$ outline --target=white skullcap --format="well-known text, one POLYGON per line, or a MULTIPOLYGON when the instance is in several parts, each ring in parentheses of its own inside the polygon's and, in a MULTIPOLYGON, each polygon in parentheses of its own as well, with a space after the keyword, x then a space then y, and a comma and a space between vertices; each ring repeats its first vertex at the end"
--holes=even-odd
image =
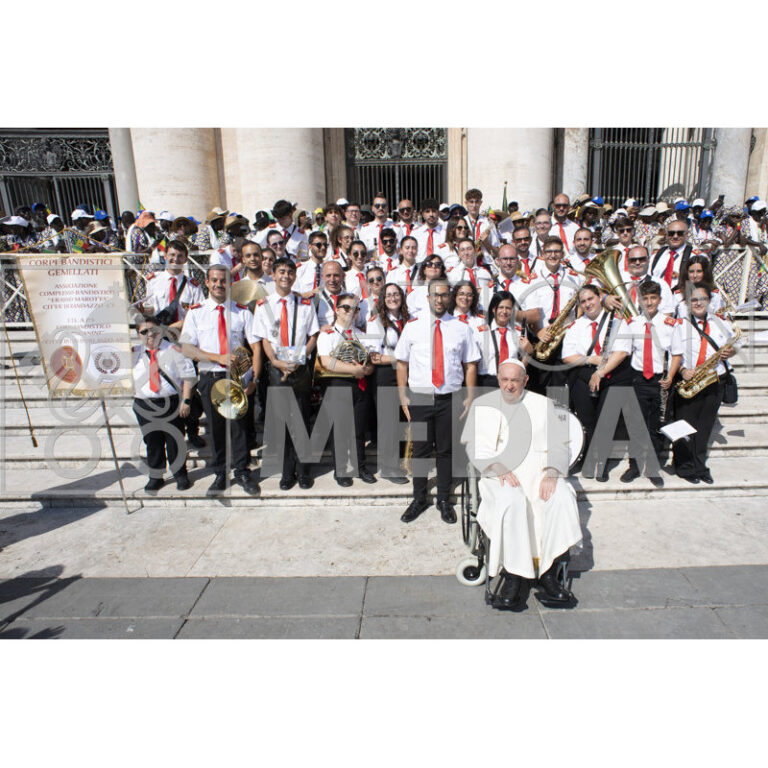
POLYGON ((520 368, 525 372, 528 372, 525 366, 518 358, 509 357, 499 363, 498 367, 499 371, 501 367, 508 364, 514 365, 520 368))

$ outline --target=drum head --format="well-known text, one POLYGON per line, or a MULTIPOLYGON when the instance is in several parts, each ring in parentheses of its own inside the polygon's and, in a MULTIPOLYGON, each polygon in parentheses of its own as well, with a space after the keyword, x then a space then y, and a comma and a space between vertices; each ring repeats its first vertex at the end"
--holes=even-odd
POLYGON ((585 449, 585 434, 584 429, 580 421, 573 413, 568 412, 569 448, 569 469, 572 469, 582 456, 585 449))

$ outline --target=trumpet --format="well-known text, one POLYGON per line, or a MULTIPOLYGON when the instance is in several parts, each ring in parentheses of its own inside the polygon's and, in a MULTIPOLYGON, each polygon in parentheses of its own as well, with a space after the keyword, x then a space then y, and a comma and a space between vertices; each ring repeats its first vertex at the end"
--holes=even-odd
POLYGON ((211 402, 218 413, 225 419, 234 420, 244 417, 248 409, 248 400, 242 385, 242 376, 251 368, 252 354, 246 347, 240 346, 233 351, 230 369, 230 378, 221 379, 215 382, 211 390, 211 402))

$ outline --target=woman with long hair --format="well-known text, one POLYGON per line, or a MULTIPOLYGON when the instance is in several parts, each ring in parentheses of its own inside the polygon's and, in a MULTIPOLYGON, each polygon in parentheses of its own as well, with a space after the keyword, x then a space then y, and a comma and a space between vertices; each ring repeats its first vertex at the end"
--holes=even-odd
POLYGON ((400 264, 386 274, 386 279, 388 283, 395 283, 401 286, 404 291, 406 296, 410 294, 415 284, 418 268, 416 262, 416 258, 418 254, 418 242, 415 237, 408 235, 403 238, 399 245, 400 264))
POLYGON ((676 317, 683 318, 688 316, 688 305, 687 300, 694 287, 705 286, 710 290, 711 299, 708 311, 712 314, 719 312, 724 304, 719 291, 715 286, 712 274, 711 262, 707 257, 700 255, 692 255, 689 259, 685 273, 680 275, 678 284, 674 288, 673 293, 676 303, 676 317))
POLYGON ((438 278, 447 280, 446 268, 441 258, 438 255, 434 254, 425 259, 419 267, 414 287, 407 297, 407 307, 411 316, 414 317, 421 311, 428 307, 428 285, 430 280, 438 278))

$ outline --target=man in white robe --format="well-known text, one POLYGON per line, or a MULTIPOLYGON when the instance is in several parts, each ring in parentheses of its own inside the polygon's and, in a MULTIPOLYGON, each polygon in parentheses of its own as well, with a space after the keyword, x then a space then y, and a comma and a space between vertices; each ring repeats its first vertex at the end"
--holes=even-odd
POLYGON ((582 539, 575 492, 566 481, 569 463, 567 411, 556 409, 554 401, 524 389, 528 379, 524 365, 518 359, 508 358, 498 367, 499 390, 475 399, 462 436, 470 460, 481 475, 479 481, 480 503, 477 520, 489 539, 487 566, 491 578, 501 572, 505 579, 493 606, 500 608, 515 608, 518 604, 521 578, 537 579, 545 598, 554 603, 570 603, 573 595, 556 580, 557 559, 582 539))

